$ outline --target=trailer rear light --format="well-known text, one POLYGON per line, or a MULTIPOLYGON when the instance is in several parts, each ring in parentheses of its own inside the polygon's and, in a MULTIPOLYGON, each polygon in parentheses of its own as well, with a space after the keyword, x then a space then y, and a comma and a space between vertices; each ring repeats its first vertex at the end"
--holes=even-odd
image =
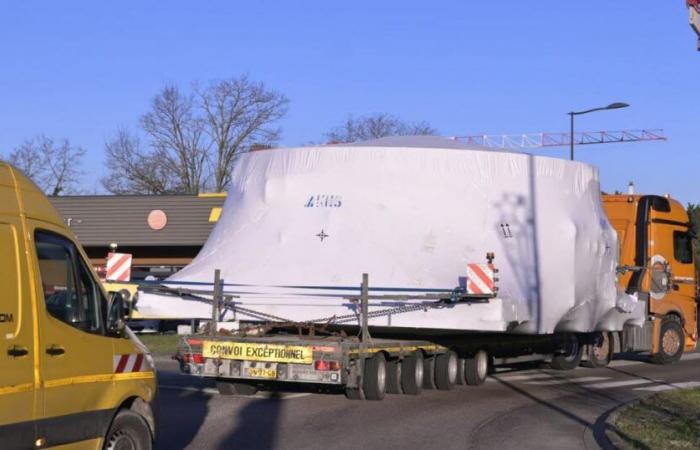
POLYGON ((316 371, 340 371, 340 365, 339 361, 330 360, 318 360, 314 362, 314 367, 316 371))
POLYGON ((196 364, 204 364, 204 358, 202 354, 200 353, 193 353, 192 356, 192 362, 196 364))
POLYGON ((202 345, 203 341, 200 339, 187 339, 188 344, 191 345, 202 345))

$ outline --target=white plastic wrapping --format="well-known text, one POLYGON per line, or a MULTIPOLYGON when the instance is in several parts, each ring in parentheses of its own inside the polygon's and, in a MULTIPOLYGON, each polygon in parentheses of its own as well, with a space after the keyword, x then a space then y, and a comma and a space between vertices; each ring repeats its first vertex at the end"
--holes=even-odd
MULTIPOLYGON (((615 270, 617 263, 617 238, 602 209, 597 170, 585 163, 470 147, 439 138, 385 139, 358 145, 341 145, 256 151, 242 156, 234 170, 232 184, 220 219, 197 258, 169 281, 212 283, 215 269, 220 269, 228 291, 237 291, 240 305, 285 319, 301 321, 351 314, 356 306, 342 296, 358 294, 363 272, 369 274, 371 294, 447 292, 463 284, 467 263, 486 263, 486 252, 493 252, 498 273, 498 297, 482 304, 458 304, 443 308, 399 313, 373 318, 369 325, 444 330, 470 330, 539 333, 620 329, 625 322, 636 319, 643 310, 636 299, 617 292, 615 270)), ((211 317, 210 307, 205 303, 140 293, 138 309, 144 317, 211 317)), ((378 298, 370 302, 370 312, 406 303, 378 298)))

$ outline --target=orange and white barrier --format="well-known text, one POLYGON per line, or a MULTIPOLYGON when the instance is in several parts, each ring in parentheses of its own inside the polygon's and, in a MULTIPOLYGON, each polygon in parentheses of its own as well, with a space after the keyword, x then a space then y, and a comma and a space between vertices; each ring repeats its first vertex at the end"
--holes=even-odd
POLYGON ((467 264, 467 281, 466 285, 467 289, 467 294, 495 294, 495 270, 493 264, 479 263, 467 264))
POLYGON ((113 363, 114 373, 127 373, 145 371, 151 370, 150 365, 142 353, 131 354, 115 355, 113 358, 113 363))
POLYGON ((126 282, 130 281, 131 268, 132 262, 132 255, 124 253, 108 253, 107 257, 106 272, 106 281, 115 281, 126 282))

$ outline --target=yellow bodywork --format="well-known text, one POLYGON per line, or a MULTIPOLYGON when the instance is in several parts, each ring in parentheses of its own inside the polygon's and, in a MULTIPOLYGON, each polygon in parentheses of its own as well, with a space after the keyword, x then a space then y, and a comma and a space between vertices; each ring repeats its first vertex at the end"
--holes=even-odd
MULTIPOLYGON (((87 332, 54 317, 47 310, 34 239, 36 230, 49 233, 71 243, 75 249, 77 265, 82 261, 96 286, 101 289, 94 272, 77 240, 41 191, 19 171, 8 164, 0 162, 0 284, 4 292, 0 299, 0 389, 0 437, 4 449, 7 441, 22 447, 101 448, 103 436, 91 436, 86 430, 77 442, 69 437, 76 430, 85 430, 98 418, 108 426, 114 414, 121 408, 140 404, 139 411, 152 411, 157 389, 155 374, 144 346, 124 335, 108 335, 104 332, 87 332), (116 372, 117 364, 123 355, 133 361, 140 357, 142 365, 132 364, 131 371, 116 372), (31 440, 16 442, 18 430, 30 435, 22 438, 31 440), (68 434, 54 435, 64 429, 68 434)), ((103 300, 108 298, 102 289, 94 298, 103 300)), ((149 425, 153 423, 153 415, 144 418, 149 425)))

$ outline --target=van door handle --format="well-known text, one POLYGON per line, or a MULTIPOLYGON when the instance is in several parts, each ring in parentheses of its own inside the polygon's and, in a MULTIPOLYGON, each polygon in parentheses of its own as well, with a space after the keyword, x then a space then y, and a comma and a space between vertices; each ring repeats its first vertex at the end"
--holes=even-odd
POLYGON ((12 357, 21 357, 25 356, 29 353, 28 348, 15 345, 14 345, 7 350, 7 354, 12 357))
POLYGON ((65 353, 65 349, 63 347, 56 345, 52 345, 46 349, 46 353, 51 356, 57 356, 62 355, 65 353))

